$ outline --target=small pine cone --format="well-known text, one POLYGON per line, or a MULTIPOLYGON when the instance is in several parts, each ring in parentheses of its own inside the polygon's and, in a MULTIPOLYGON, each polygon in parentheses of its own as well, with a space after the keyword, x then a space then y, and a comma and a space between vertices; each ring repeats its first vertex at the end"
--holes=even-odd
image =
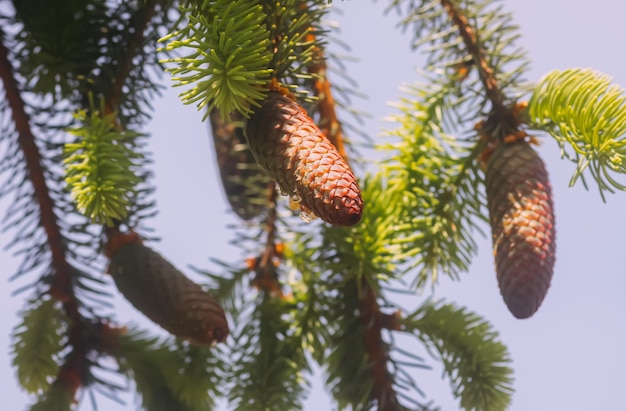
POLYGON ((536 312, 545 297, 551 281, 555 259, 555 221, 551 188, 544 163, 526 141, 519 141, 511 144, 500 144, 491 155, 486 169, 486 191, 492 231, 497 277, 502 296, 510 311, 517 318, 528 318, 536 312))
POLYGON ((278 184, 282 193, 301 200, 302 209, 310 211, 328 223, 343 226, 355 225, 361 218, 363 203, 359 187, 355 177, 349 166, 300 105, 293 100, 276 92, 272 91, 246 123, 246 133, 250 148, 260 165, 278 184))
POLYGON ((242 117, 237 112, 231 115, 233 122, 224 122, 218 109, 213 109, 209 117, 219 171, 223 188, 228 201, 234 212, 242 219, 247 221, 257 217, 263 212, 266 206, 266 189, 270 180, 265 174, 257 163, 247 145, 241 126, 236 126, 235 121, 242 121, 242 117))
POLYGON ((198 285, 186 277, 160 254, 138 242, 129 242, 116 249, 110 259, 109 271, 119 291, 134 307, 154 322, 175 336, 189 340, 194 344, 203 345, 223 342, 228 335, 229 330, 224 311, 213 298, 198 285))

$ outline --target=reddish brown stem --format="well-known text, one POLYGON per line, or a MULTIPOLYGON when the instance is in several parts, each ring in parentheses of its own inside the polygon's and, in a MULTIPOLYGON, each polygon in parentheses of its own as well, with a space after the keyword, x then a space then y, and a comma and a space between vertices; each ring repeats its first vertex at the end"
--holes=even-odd
MULTIPOLYGON (((24 156, 29 177, 33 186, 34 196, 39 205, 40 213, 40 222, 46 234, 51 254, 52 265, 55 271, 55 281, 53 287, 58 291, 57 298, 63 301, 73 300, 73 294, 71 284, 71 268, 67 261, 64 241, 57 222, 57 217, 54 211, 54 206, 44 174, 42 159, 29 123, 30 119, 25 109, 25 105, 17 86, 17 82, 13 75, 13 69, 8 57, 8 51, 4 43, 0 41, 0 77, 4 85, 5 94, 11 110, 19 144, 24 156)), ((72 307, 71 312, 76 312, 75 307, 72 307)), ((4 35, 0 33, 0 40, 4 35)))
POLYGON ((486 95, 492 104, 493 111, 498 112, 504 112, 508 110, 505 104, 505 95, 499 87, 493 68, 489 64, 487 60, 485 51, 481 46, 474 29, 469 23, 467 18, 455 5, 452 0, 441 0, 441 4, 447 11, 449 16, 458 29, 467 50, 473 59, 486 92, 486 95))
POLYGON ((265 221, 266 238, 264 251, 260 257, 254 262, 254 268, 256 275, 253 281, 254 285, 259 289, 272 295, 281 296, 283 295, 281 286, 277 275, 275 263, 279 262, 280 256, 277 251, 276 235, 277 227, 277 208, 276 204, 278 197, 278 193, 273 182, 268 185, 268 198, 267 215, 265 221))
POLYGON ((69 366, 81 375, 86 363, 85 359, 87 350, 82 338, 83 318, 80 314, 72 283, 72 268, 67 259, 65 244, 54 209, 54 205, 45 176, 41 155, 30 126, 30 119, 13 74, 13 68, 8 56, 8 51, 3 41, 5 35, 0 31, 0 78, 3 82, 6 98, 12 113, 12 117, 17 134, 18 143, 23 153, 28 175, 32 184, 34 197, 39 206, 39 218, 46 235, 51 257, 51 264, 54 273, 51 281, 49 293, 53 297, 61 302, 64 310, 70 321, 69 336, 69 343, 73 348, 68 358, 68 363, 62 367, 59 379, 69 366))
POLYGON ((155 14, 156 0, 146 0, 144 7, 137 11, 136 21, 136 25, 133 27, 134 31, 128 45, 125 57, 120 64, 113 84, 106 101, 106 107, 111 112, 117 110, 121 102, 122 92, 124 84, 129 76, 133 65, 133 60, 137 53, 137 49, 142 45, 144 38, 144 32, 149 22, 155 14))
POLYGON ((377 301, 376 294, 364 277, 361 280, 361 286, 362 294, 359 302, 360 322, 365 331, 364 336, 364 343, 374 380, 372 385, 373 389, 372 395, 377 401, 379 411, 397 411, 401 410, 393 384, 394 380, 390 375, 387 367, 388 355, 388 350, 382 338, 382 333, 383 329, 399 329, 398 313, 386 314, 381 312, 380 307, 377 301))
MULTIPOLYGON (((327 76, 327 67, 324 49, 320 47, 315 47, 313 62, 308 69, 309 73, 315 75, 312 81, 313 92, 318 99, 319 120, 318 125, 322 131, 335 147, 341 156, 348 162, 348 157, 345 149, 343 132, 341 123, 338 119, 336 108, 331 86, 327 76)), ((308 34, 308 40, 312 42, 315 38, 313 34, 308 34)))

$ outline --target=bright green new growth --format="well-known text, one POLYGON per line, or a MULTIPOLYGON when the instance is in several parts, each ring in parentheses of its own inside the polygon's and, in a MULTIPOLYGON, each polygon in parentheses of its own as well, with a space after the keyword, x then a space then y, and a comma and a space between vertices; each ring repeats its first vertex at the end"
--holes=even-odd
POLYGON ((74 143, 67 143, 64 148, 65 179, 78 210, 95 223, 112 225, 114 220, 121 220, 127 216, 129 206, 137 184, 141 181, 133 169, 138 165, 136 161, 142 157, 131 148, 134 141, 140 134, 132 131, 116 129, 116 113, 104 114, 105 110, 102 106, 98 112, 92 108, 90 115, 84 109, 75 114, 75 119, 82 123, 82 126, 70 129, 70 133, 78 137, 74 143))
POLYGON ((611 192, 615 189, 626 191, 626 186, 614 177, 615 173, 626 174, 626 96, 623 89, 613 84, 610 77, 593 70, 576 68, 562 71, 556 70, 546 75, 534 89, 528 109, 532 127, 541 129, 546 131, 557 140, 561 148, 563 156, 577 163, 577 168, 570 182, 572 186, 582 175, 587 168, 596 182, 604 200, 604 189, 611 192))
POLYGON ((13 337, 14 343, 12 364, 17 367, 17 376, 21 386, 30 393, 39 393, 46 392, 50 385, 50 381, 57 375, 59 367, 57 360, 62 349, 66 326, 63 314, 53 300, 48 299, 39 302, 30 309, 23 313, 23 320, 13 331, 13 337))
POLYGON ((186 26, 164 37, 159 41, 170 41, 164 49, 166 51, 190 49, 190 52, 182 57, 172 57, 161 61, 167 63, 176 63, 175 67, 168 69, 173 75, 177 86, 193 86, 179 95, 185 104, 197 103, 197 108, 201 109, 208 105, 203 121, 214 106, 218 107, 223 114, 237 111, 246 117, 252 110, 267 94, 266 84, 272 72, 268 67, 272 57, 270 50, 270 33, 264 23, 265 15, 263 9, 257 1, 243 0, 219 0, 211 4, 192 4, 187 7, 181 6, 182 13, 189 19, 186 26))

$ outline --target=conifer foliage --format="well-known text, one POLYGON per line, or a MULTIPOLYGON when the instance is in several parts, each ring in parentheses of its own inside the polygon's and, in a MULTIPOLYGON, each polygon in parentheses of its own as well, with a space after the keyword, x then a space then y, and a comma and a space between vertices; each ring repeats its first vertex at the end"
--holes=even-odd
POLYGON ((232 410, 301 410, 311 384, 313 364, 321 368, 337 410, 437 410, 436 401, 420 388, 431 362, 439 362, 462 410, 505 411, 514 391, 510 354, 489 320, 455 303, 426 299, 416 292, 411 308, 399 305, 396 294, 435 285, 442 274, 457 279, 468 269, 477 250, 476 236, 490 224, 494 247, 495 270, 506 306, 517 319, 533 316, 545 298, 554 270, 556 232, 551 183, 530 135, 551 135, 577 167, 571 183, 590 176, 601 192, 625 190, 626 95, 606 76, 588 69, 549 72, 532 91, 521 87, 529 61, 517 43, 520 31, 499 0, 390 0, 389 9, 397 9, 401 26, 413 33, 412 47, 425 53, 423 82, 409 87, 391 116, 397 125, 376 148, 385 159, 368 163, 352 144, 364 133, 349 120, 359 120, 354 84, 346 75, 332 78, 332 67, 343 59, 328 50, 334 28, 326 23, 333 4, 326 0, 0 0, 0 174, 0 195, 11 199, 4 225, 11 248, 23 258, 12 278, 28 284, 17 291, 29 294, 12 335, 12 361, 19 385, 33 395, 30 410, 71 410, 84 392, 120 398, 120 378, 130 382, 143 410, 213 410, 220 396, 232 410), (194 282, 156 251, 147 225, 155 212, 147 125, 163 72, 171 76, 183 103, 195 104, 212 135, 215 160, 229 206, 242 223, 231 230, 243 257, 238 261, 214 260, 211 268, 196 273, 203 281, 194 282), (116 318, 113 295, 121 296, 162 329, 158 336, 116 318))

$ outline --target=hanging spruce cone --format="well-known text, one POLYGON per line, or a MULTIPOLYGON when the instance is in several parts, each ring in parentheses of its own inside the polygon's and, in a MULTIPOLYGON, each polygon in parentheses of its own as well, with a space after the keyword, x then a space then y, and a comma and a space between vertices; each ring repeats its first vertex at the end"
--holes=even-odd
POLYGON ((219 171, 223 188, 230 205, 234 212, 242 219, 247 221, 257 217, 263 212, 266 206, 266 189, 270 180, 257 163, 247 145, 243 132, 243 127, 234 124, 243 120, 240 114, 234 112, 231 116, 233 121, 225 122, 222 118, 219 109, 213 109, 209 117, 219 171))
POLYGON ((223 310, 214 299, 197 284, 187 278, 160 254, 143 245, 135 233, 118 235, 118 246, 110 251, 110 259, 109 272, 112 276, 117 287, 124 297, 138 310, 170 333, 199 345, 213 344, 224 341, 228 335, 229 329, 223 310))
POLYGON ((282 192, 299 201, 302 209, 306 212, 311 212, 330 224, 348 226, 358 223, 362 215, 363 202, 356 179, 349 166, 300 105, 293 100, 272 90, 268 96, 247 122, 246 133, 250 148, 259 163, 278 184, 282 192))
POLYGON ((545 297, 551 281, 555 259, 555 222, 551 189, 544 163, 526 141, 520 141, 510 144, 500 144, 491 155, 487 165, 486 178, 486 188, 494 248, 496 271, 501 294, 511 313, 517 318, 528 318, 536 312, 545 297))

